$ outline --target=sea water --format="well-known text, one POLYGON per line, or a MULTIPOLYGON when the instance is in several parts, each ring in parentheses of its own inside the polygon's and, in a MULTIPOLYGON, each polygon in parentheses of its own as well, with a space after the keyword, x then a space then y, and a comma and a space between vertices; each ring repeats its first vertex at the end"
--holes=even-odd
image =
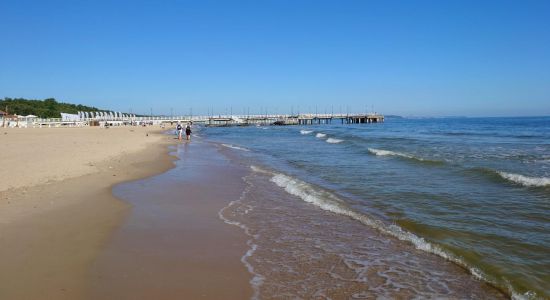
POLYGON ((515 298, 550 298, 550 117, 527 118, 453 118, 411 119, 389 118, 382 124, 341 124, 294 126, 203 128, 201 134, 250 167, 251 173, 243 179, 248 186, 242 197, 220 213, 221 217, 244 228, 251 237, 250 250, 243 259, 254 276, 253 283, 259 296, 311 298, 368 298, 374 295, 390 297, 417 297, 496 298, 503 296, 496 289, 515 298))

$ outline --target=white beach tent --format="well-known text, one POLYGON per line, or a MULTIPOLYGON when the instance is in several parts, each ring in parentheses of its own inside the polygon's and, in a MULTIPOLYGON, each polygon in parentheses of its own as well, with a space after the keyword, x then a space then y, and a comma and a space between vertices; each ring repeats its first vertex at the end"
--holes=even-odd
POLYGON ((61 117, 62 121, 80 121, 80 117, 76 114, 61 113, 61 117))

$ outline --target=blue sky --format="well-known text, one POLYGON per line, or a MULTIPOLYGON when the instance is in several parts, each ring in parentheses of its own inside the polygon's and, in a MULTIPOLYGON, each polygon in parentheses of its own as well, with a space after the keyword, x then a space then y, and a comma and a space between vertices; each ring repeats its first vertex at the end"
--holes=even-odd
POLYGON ((282 1, 112 1, 18 1, 2 0, 0 6, 0 97, 55 98, 61 101, 84 104, 120 111, 171 113, 206 113, 213 108, 216 114, 266 111, 276 113, 313 111, 326 112, 375 110, 387 114, 423 116, 464 115, 469 116, 550 115, 550 1, 282 1))

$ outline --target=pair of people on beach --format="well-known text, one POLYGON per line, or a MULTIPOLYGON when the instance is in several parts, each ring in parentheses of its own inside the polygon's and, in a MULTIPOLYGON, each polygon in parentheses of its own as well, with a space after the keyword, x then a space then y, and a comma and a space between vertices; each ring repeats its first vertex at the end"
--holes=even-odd
MULTIPOLYGON (((186 140, 190 140, 191 132, 192 132, 191 129, 190 124, 187 124, 185 129, 186 139, 186 140)), ((177 127, 176 127, 178 135, 178 139, 180 140, 182 139, 182 135, 183 129, 182 125, 178 122, 177 127)))

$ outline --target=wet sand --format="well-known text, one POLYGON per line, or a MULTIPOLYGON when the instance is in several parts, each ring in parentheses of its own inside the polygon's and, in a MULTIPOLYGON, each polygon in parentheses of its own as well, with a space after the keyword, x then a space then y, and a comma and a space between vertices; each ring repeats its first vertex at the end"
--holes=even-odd
POLYGON ((226 224, 219 218, 218 212, 230 202, 239 198, 244 188, 242 177, 247 170, 229 163, 214 146, 195 140, 177 147, 177 155, 181 158, 174 169, 154 177, 118 185, 114 190, 115 195, 131 205, 132 209, 121 226, 116 230, 95 262, 89 274, 90 284, 87 295, 89 299, 248 299, 253 294, 249 282, 251 276, 240 261, 247 249, 247 236, 237 228, 226 224))

